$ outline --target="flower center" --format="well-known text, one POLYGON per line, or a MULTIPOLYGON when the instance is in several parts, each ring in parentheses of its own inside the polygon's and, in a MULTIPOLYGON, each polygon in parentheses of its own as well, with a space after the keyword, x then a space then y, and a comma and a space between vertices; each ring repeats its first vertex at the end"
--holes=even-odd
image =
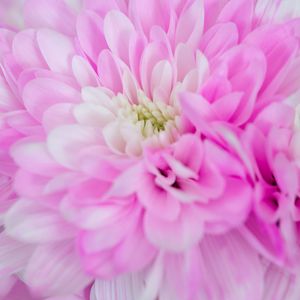
POLYGON ((121 95, 117 96, 122 98, 122 107, 119 112, 119 116, 121 119, 129 121, 137 127, 140 132, 142 137, 146 138, 150 137, 154 135, 158 135, 162 132, 177 128, 178 119, 178 112, 175 108, 160 101, 153 102, 142 92, 138 92, 138 103, 134 104, 129 103, 129 101, 121 95))

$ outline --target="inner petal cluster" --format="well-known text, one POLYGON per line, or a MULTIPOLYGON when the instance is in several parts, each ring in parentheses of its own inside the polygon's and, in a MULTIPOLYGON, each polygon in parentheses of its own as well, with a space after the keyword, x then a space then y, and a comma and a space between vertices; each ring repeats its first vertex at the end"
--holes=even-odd
MULTIPOLYGON (((140 156, 143 152, 144 146, 149 146, 157 148, 167 146, 175 142, 181 134, 180 109, 174 104, 171 105, 159 100, 153 101, 147 97, 143 91, 138 90, 136 98, 134 102, 125 95, 120 93, 112 97, 111 101, 113 108, 110 112, 112 114, 108 122, 103 130, 105 140, 108 147, 115 153, 124 154, 131 156, 140 156)), ((102 107, 98 109, 104 109, 102 107)))

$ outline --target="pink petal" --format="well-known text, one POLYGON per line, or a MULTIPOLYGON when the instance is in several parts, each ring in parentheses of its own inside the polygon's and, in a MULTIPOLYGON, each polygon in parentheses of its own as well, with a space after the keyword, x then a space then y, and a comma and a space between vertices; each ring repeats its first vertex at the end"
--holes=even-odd
POLYGON ((8 236, 6 233, 2 232, 0 235, 0 275, 4 275, 8 276, 10 274, 18 272, 24 269, 25 266, 33 252, 34 246, 27 244, 25 244, 8 236))
POLYGON ((146 0, 133 0, 130 6, 131 11, 130 12, 133 19, 136 19, 137 27, 141 27, 145 35, 149 35, 150 31, 153 26, 157 25, 163 28, 167 33, 169 24, 170 14, 170 6, 168 1, 156 1, 150 2, 146 0))
POLYGON ((295 300, 299 297, 300 289, 299 285, 300 281, 299 276, 290 273, 283 268, 278 267, 274 264, 269 264, 265 273, 265 278, 264 283, 265 281, 264 295, 263 300, 284 300, 286 299, 295 300))
POLYGON ((204 9, 202 0, 194 0, 191 2, 186 2, 188 3, 184 9, 178 20, 176 31, 175 42, 176 44, 183 43, 187 43, 190 47, 195 48, 199 45, 203 29, 204 23, 204 9))
POLYGON ((62 82, 53 79, 45 78, 38 78, 29 82, 25 87, 23 93, 24 103, 30 114, 38 120, 41 120, 45 111, 51 106, 57 103, 74 103, 79 102, 80 96, 79 92, 70 86, 62 82))
POLYGON ((79 42, 84 52, 96 63, 100 52, 107 47, 106 41, 104 37, 103 30, 103 20, 95 13, 91 11, 83 11, 77 19, 77 23, 76 25, 79 42))
POLYGON ((241 235, 235 232, 233 232, 225 235, 213 236, 208 236, 204 238, 200 247, 203 259, 204 279, 204 285, 202 288, 206 291, 209 296, 209 299, 237 299, 241 300, 258 299, 262 299, 263 287, 263 270, 261 262, 257 254, 245 241, 241 235))
POLYGON ((242 39, 251 29, 254 10, 254 1, 252 0, 231 0, 233 1, 229 1, 227 5, 223 8, 219 16, 218 21, 221 22, 228 22, 230 21, 236 24, 238 29, 240 38, 242 39))
POLYGON ((227 95, 221 98, 220 98, 213 103, 212 108, 216 115, 222 120, 226 121, 230 119, 233 115, 237 109, 240 103, 243 96, 243 92, 236 92, 227 95))
POLYGON ((79 153, 87 146, 97 145, 101 140, 101 134, 99 131, 92 128, 76 125, 65 125, 54 129, 48 136, 47 144, 49 151, 56 161, 57 161, 64 166, 71 168, 78 168, 76 163, 78 158, 79 153), (69 155, 71 151, 72 155, 69 155))
POLYGON ((146 212, 144 219, 144 227, 145 233, 149 241, 161 249, 165 250, 178 252, 183 251, 189 248, 199 242, 203 234, 203 228, 202 221, 200 217, 199 213, 195 207, 191 206, 182 207, 181 213, 177 220, 170 222, 157 217, 150 213, 146 212))
POLYGON ((227 50, 233 47, 237 44, 239 36, 238 37, 238 32, 237 28, 234 23, 228 22, 230 23, 223 23, 215 25, 206 32, 203 36, 201 40, 200 46, 207 58, 210 59, 222 54, 227 50))
POLYGON ((254 249, 270 260, 276 263, 282 264, 285 258, 284 247, 284 242, 278 228, 275 224, 269 224, 263 223, 265 222, 251 213, 248 219, 245 224, 245 227, 241 227, 241 232, 245 238, 254 249))
POLYGON ((38 246, 33 255, 29 261, 24 277, 26 283, 36 292, 45 296, 57 295, 61 295, 79 292, 89 283, 90 279, 85 275, 83 273, 76 256, 74 247, 71 243, 64 242, 38 246))
POLYGON ((144 289, 144 275, 137 273, 139 274, 126 275, 110 280, 96 280, 92 288, 91 293, 90 300, 101 300, 105 299, 110 300, 132 300, 139 299, 141 294, 144 289))
POLYGON ((36 39, 36 31, 32 29, 28 29, 18 33, 15 37, 13 43, 13 53, 18 63, 27 68, 34 67, 44 68, 46 65, 45 61, 38 47, 36 39))
POLYGON ((144 176, 143 167, 141 164, 136 164, 124 171, 121 175, 117 177, 108 194, 115 197, 122 196, 127 196, 135 193, 138 189, 140 182, 142 176, 144 176))
POLYGON ((14 188, 19 195, 22 195, 22 197, 30 198, 34 199, 38 197, 39 199, 43 193, 43 189, 44 189, 47 182, 48 182, 49 178, 23 170, 24 169, 19 169, 17 173, 15 174, 14 183, 14 188))
POLYGON ((75 22, 75 16, 71 10, 64 1, 60 0, 27 0, 24 9, 24 13, 26 26, 36 28, 40 28, 44 27, 53 29, 62 32, 62 33, 71 35, 74 34, 75 22))
POLYGON ((104 32, 107 43, 109 47, 113 54, 122 59, 125 63, 129 63, 129 42, 131 38, 135 33, 135 30, 131 22, 125 15, 118 11, 111 11, 105 16, 104 23, 104 32))
POLYGON ((140 73, 141 81, 143 88, 144 91, 148 96, 152 94, 150 94, 150 87, 151 77, 154 67, 158 62, 167 58, 168 58, 168 51, 165 44, 161 42, 152 42, 154 43, 149 43, 146 47, 143 53, 141 58, 140 69, 140 73))
POLYGON ((109 50, 103 50, 100 54, 98 58, 97 71, 98 69, 99 78, 102 85, 110 89, 116 93, 120 92, 122 91, 122 87, 121 74, 119 66, 116 60, 113 56, 109 50))
POLYGON ((178 160, 186 166, 188 167, 196 173, 198 173, 202 164, 204 156, 204 151, 202 143, 201 143, 199 138, 192 135, 183 135, 175 145, 174 156, 174 158, 178 160))
POLYGON ((62 171, 61 167, 51 158, 45 144, 37 140, 32 139, 28 138, 29 139, 24 139, 19 142, 15 144, 11 150, 11 153, 15 160, 19 165, 21 167, 30 172, 46 176, 51 176, 56 174, 60 171, 62 171), (34 156, 34 160, 30 159, 34 156))
POLYGON ((105 107, 97 105, 90 103, 81 103, 83 104, 76 105, 73 110, 74 116, 79 124, 96 127, 102 128, 109 123, 115 120, 115 115, 107 109, 105 107))
POLYGON ((75 104, 71 103, 59 103, 53 105, 46 110, 43 115, 42 121, 44 129, 48 132, 49 132, 55 128, 64 125, 72 124, 76 123, 76 119, 74 118, 73 111, 75 104))
POLYGON ((65 239, 73 236, 75 232, 73 228, 64 221, 60 216, 58 212, 54 212, 39 205, 35 202, 27 200, 20 200, 10 208, 5 217, 6 229, 9 235, 21 241, 29 243, 40 243, 51 242, 65 239))
POLYGON ((210 225, 213 233, 214 230, 214 222, 220 222, 218 221, 226 222, 220 227, 221 232, 225 230, 225 231, 238 225, 243 223, 246 219, 251 209, 253 195, 251 187, 249 184, 240 179, 232 178, 228 178, 226 184, 225 189, 223 195, 218 198, 207 203, 203 209, 208 211, 211 215, 211 219, 207 226, 207 230, 210 230, 210 225))
POLYGON ((90 86, 98 86, 98 80, 96 72, 93 69, 89 63, 85 59, 80 56, 74 56, 72 62, 72 67, 73 73, 78 83, 81 87, 90 86))
POLYGON ((173 198, 164 190, 155 185, 154 178, 147 174, 145 174, 143 179, 140 184, 137 195, 139 200, 145 207, 149 212, 157 217, 164 219, 162 220, 172 221, 176 220, 180 213, 181 204, 177 200, 173 198))
POLYGON ((71 64, 72 58, 76 53, 75 47, 72 38, 50 29, 40 29, 37 33, 37 41, 41 52, 50 69, 55 72, 59 72, 61 73, 68 74, 72 72, 71 68, 71 64))
POLYGON ((167 61, 161 61, 155 65, 152 71, 151 82, 151 89, 152 93, 151 93, 154 100, 158 100, 167 103, 169 102, 170 95, 173 83, 173 72, 171 64, 167 61))
POLYGON ((274 168, 273 172, 279 187, 280 187, 281 191, 287 194, 291 197, 295 197, 299 189, 298 169, 296 167, 284 154, 280 153, 274 158, 274 168))

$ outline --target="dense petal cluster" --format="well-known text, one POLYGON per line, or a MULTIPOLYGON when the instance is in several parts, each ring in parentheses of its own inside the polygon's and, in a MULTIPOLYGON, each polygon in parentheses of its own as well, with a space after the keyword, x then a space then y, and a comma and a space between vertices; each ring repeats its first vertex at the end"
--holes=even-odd
MULTIPOLYGON (((4 283, 0 293, 14 297, 14 281, 16 291, 25 284, 35 297, 45 297, 49 300, 158 300, 268 300, 276 296, 281 300, 300 296, 296 286, 299 277, 300 239, 300 115, 300 19, 295 17, 289 1, 265 0, 86 0, 78 1, 56 0, 25 0, 23 10, 24 27, 20 29, 5 25, 6 19, 0 15, 0 105, 0 280, 4 283), (282 283, 281 291, 273 289, 276 280, 282 283)), ((0 10, 8 12, 11 8, 7 2, 0 10)))

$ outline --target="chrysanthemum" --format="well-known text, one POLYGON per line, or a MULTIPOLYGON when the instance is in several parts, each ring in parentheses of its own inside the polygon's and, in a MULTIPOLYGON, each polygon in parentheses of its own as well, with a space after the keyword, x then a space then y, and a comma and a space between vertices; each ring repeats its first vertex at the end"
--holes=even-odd
POLYGON ((296 204, 299 195, 298 166, 293 149, 294 123, 294 108, 283 102, 299 89, 299 20, 279 20, 278 1, 231 0, 217 1, 210 0, 154 1, 133 0, 125 1, 83 1, 82 5, 71 7, 62 0, 27 0, 24 9, 25 29, 15 32, 1 28, 0 37, 5 42, 1 50, 1 90, 4 96, 0 104, 0 140, 1 146, 0 159, 9 162, 9 173, 5 173, 5 164, 0 165, 0 182, 13 182, 14 203, 4 213, 4 230, 1 234, 0 263, 6 258, 24 258, 16 269, 8 264, 10 274, 18 273, 33 291, 46 297, 79 292, 94 279, 98 279, 91 291, 91 299, 102 299, 106 284, 132 286, 133 297, 126 293, 128 299, 158 300, 235 299, 264 299, 264 269, 260 254, 276 263, 294 268, 296 245, 292 228, 281 228, 278 223, 294 227, 298 212, 289 208, 288 201, 296 204), (274 246, 271 230, 279 244, 274 246))

